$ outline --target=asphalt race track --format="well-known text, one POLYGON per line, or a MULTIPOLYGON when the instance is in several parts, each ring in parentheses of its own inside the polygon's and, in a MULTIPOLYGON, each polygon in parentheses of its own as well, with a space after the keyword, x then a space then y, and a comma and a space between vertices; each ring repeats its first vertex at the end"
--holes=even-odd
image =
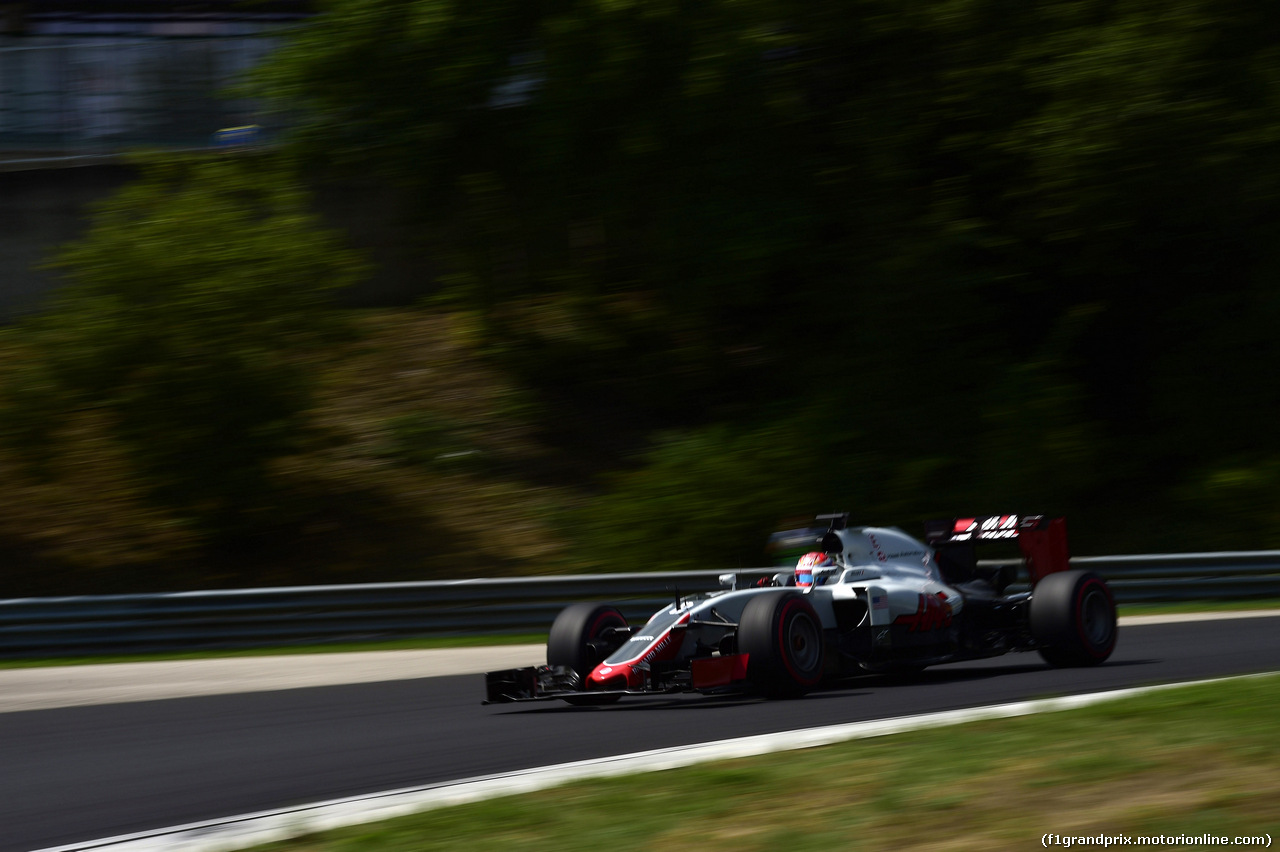
POLYGON ((5 713, 0 714, 0 852, 20 852, 214 818, 359 794, 659 747, 1066 694, 1280 669, 1280 617, 1123 627, 1115 654, 1107 664, 1093 669, 1050 669, 1034 653, 934 668, 905 683, 870 676, 789 703, 690 695, 630 699, 606 708, 573 708, 560 702, 482 707, 483 678, 469 675, 5 713))

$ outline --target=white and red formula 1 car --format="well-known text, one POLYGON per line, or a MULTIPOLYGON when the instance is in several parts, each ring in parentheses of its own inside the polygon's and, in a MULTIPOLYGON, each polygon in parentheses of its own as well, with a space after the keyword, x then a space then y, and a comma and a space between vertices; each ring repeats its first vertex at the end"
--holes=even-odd
POLYGON ((823 525, 781 534, 812 549, 795 571, 776 574, 744 587, 739 574, 721 575, 722 590, 683 597, 654 614, 642 628, 631 627, 616 606, 581 602, 565 608, 554 621, 547 644, 547 665, 486 673, 486 703, 558 699, 574 704, 603 704, 631 694, 743 691, 774 697, 797 697, 827 680, 872 672, 915 672, 932 665, 1034 650, 1053 666, 1092 666, 1109 658, 1117 638, 1116 607, 1108 584, 1094 573, 1069 569, 1065 521, 1060 517, 1006 515, 961 518, 927 523, 924 543, 895 528, 848 526, 846 514, 818 516, 823 525), (1016 539, 1030 590, 1007 593, 1018 572, 1016 563, 985 565, 976 560, 977 543, 1016 539))

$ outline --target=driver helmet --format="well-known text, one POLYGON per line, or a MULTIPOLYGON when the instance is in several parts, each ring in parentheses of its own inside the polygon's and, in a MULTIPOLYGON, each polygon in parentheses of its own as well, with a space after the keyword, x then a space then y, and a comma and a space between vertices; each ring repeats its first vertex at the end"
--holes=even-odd
POLYGON ((830 556, 822 552, 810 552, 800 557, 795 569, 795 575, 796 585, 800 587, 808 587, 814 585, 814 575, 815 571, 822 568, 834 566, 836 564, 830 556))

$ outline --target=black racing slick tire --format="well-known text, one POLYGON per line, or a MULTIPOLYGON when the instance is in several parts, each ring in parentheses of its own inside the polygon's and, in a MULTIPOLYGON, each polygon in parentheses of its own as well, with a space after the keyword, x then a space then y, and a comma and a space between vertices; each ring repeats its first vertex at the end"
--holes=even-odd
POLYGON ((761 593, 749 601, 743 611, 737 632, 738 651, 747 655, 747 680, 752 688, 771 698, 794 698, 803 695, 819 683, 824 673, 825 653, 822 624, 811 604, 802 594, 794 592, 761 593))
MULTIPOLYGON (((590 602, 574 603, 561 611, 553 622, 547 644, 547 664, 553 666, 566 666, 574 670, 584 682, 594 668, 626 640, 625 634, 605 635, 610 628, 627 627, 626 619, 619 610, 610 605, 590 602)), ((565 700, 572 704, 591 704, 610 703, 618 699, 618 695, 596 696, 585 694, 581 696, 569 696, 565 700)))
POLYGON ((1039 581, 1032 593, 1029 616, 1031 631, 1043 659, 1055 667, 1076 667, 1096 665, 1106 660, 1114 649, 1118 634, 1116 608, 1113 595, 1105 581, 1095 573, 1077 570, 1051 574, 1039 581))

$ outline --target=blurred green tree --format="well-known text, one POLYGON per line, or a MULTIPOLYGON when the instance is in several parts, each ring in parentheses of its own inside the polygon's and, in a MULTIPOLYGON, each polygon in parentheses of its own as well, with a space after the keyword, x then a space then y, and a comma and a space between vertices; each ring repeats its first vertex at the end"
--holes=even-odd
POLYGON ((765 543, 779 519, 795 515, 838 495, 848 486, 837 478, 851 467, 847 459, 837 467, 814 467, 813 448, 801 443, 810 431, 795 422, 811 413, 803 412, 755 428, 718 424, 695 430, 661 433, 641 465, 609 478, 607 492, 592 501, 579 515, 589 564, 597 570, 697 570, 721 564, 743 567, 763 565, 765 543))
MULTIPOLYGON (((658 431, 701 436, 730 421, 735 455, 784 424, 808 466, 843 478, 824 435, 855 432, 870 449, 845 475, 867 512, 913 513, 943 496, 990 505, 1017 494, 1099 514, 1139 502, 1168 510, 1217 455, 1227 461, 1269 437, 1266 413, 1280 410, 1280 385, 1254 380, 1280 366, 1274 338, 1280 75, 1276 8, 1244 1, 960 0, 909 6, 880 0, 795 5, 766 0, 519 2, 332 0, 263 74, 262 88, 305 116, 294 149, 309 166, 379 178, 402 190, 443 273, 440 297, 478 316, 510 367, 543 393, 547 420, 574 452, 600 449, 601 464, 616 464, 658 431), (829 419, 788 419, 777 411, 820 405, 829 419)), ((641 462, 675 474, 669 441, 641 462)))
POLYGON ((362 263, 309 213, 307 195, 282 171, 248 159, 152 159, 142 163, 142 178, 102 205, 85 237, 64 249, 57 263, 72 281, 50 308, 15 331, 28 359, 9 366, 4 394, 4 438, 37 465, 56 451, 59 430, 77 411, 99 411, 113 436, 125 447, 146 492, 211 537, 237 534, 257 524, 256 514, 277 507, 270 464, 297 450, 306 437, 306 414, 326 342, 341 332, 344 324, 330 302, 333 290, 357 280, 362 263))

